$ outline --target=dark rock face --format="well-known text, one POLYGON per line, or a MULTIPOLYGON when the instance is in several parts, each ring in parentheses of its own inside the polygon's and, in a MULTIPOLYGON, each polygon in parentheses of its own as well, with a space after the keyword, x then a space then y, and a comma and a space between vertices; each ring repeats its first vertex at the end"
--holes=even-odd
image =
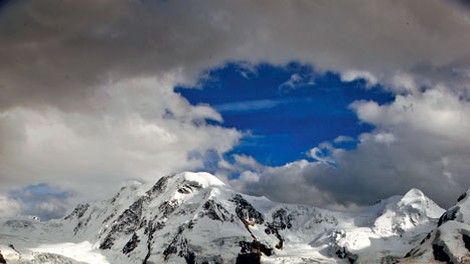
POLYGON ((170 255, 175 254, 176 254, 180 257, 184 258, 187 264, 194 264, 196 263, 195 258, 196 260, 196 257, 194 253, 189 246, 187 239, 184 237, 183 232, 185 228, 182 226, 180 226, 177 233, 174 237, 170 244, 168 246, 164 251, 163 253, 165 261, 169 259, 170 255))
POLYGON ((212 200, 208 200, 208 201, 204 203, 203 207, 204 211, 199 215, 202 217, 206 216, 209 218, 213 220, 224 222, 224 221, 228 221, 233 222, 234 220, 234 215, 232 214, 219 203, 216 202, 212 200))
POLYGON ((91 219, 91 215, 90 215, 85 219, 83 219, 83 217, 88 210, 90 206, 89 204, 80 204, 72 211, 73 212, 64 218, 66 220, 74 218, 76 218, 78 221, 77 225, 76 225, 73 230, 75 236, 82 228, 88 224, 91 219))
POLYGON ((470 236, 465 234, 462 234, 462 239, 464 242, 465 247, 470 253, 470 236))
POLYGON ((0 263, 2 264, 6 264, 7 263, 0 250, 0 263))
POLYGON ((245 254, 240 254, 238 255, 236 260, 236 264, 260 264, 261 262, 261 257, 259 254, 255 253, 249 253, 245 254))
POLYGON ((178 205, 178 201, 174 200, 169 200, 171 201, 166 201, 162 203, 159 207, 159 209, 162 213, 161 219, 162 218, 166 218, 170 215, 177 209, 178 205))
POLYGON ((256 224, 263 224, 264 222, 264 218, 262 214, 258 211, 247 201, 240 194, 236 194, 230 201, 232 201, 236 206, 236 215, 243 221, 248 220, 252 220, 256 224))
POLYGON ((288 229, 292 228, 292 224, 293 216, 286 211, 285 209, 281 208, 273 213, 272 216, 273 220, 271 224, 276 228, 281 230, 288 229))
POLYGON ((256 240, 251 241, 253 242, 243 241, 239 242, 239 244, 241 248, 240 252, 237 257, 236 262, 238 264, 246 263, 251 264, 251 263, 256 264, 262 263, 261 262, 261 254, 263 254, 267 256, 271 256, 273 253, 273 249, 260 242, 256 240))
POLYGON ((161 178, 157 181, 157 182, 150 190, 145 193, 150 196, 156 196, 164 191, 167 185, 168 181, 172 176, 165 176, 161 178))
POLYGON ((352 253, 345 247, 339 247, 335 249, 335 254, 338 258, 347 260, 352 264, 356 261, 358 257, 357 255, 352 253))
POLYGON ((88 218, 84 219, 79 219, 78 223, 76 224, 78 225, 74 227, 73 231, 75 235, 85 226, 89 223, 91 219, 91 214, 88 218))
POLYGON ((88 209, 90 205, 86 203, 87 204, 81 204, 77 205, 75 209, 67 216, 63 219, 67 220, 75 216, 78 218, 84 217, 83 216, 88 209))
POLYGON ((459 196, 457 200, 457 202, 459 202, 466 198, 467 194, 465 191, 464 193, 459 196))
POLYGON ((148 201, 148 197, 145 196, 140 198, 136 201, 127 209, 123 212, 113 224, 111 230, 106 237, 99 247, 101 249, 110 249, 114 245, 114 241, 119 237, 123 235, 129 235, 139 228, 141 220, 142 212, 144 204, 148 201))
POLYGON ((442 225, 444 223, 448 221, 451 221, 456 219, 457 217, 457 213, 459 213, 460 208, 459 206, 455 206, 444 213, 440 218, 438 222, 438 227, 442 225))
MULTIPOLYGON (((416 254, 418 250, 418 248, 414 248, 412 249, 408 252, 406 254, 404 257, 405 258, 411 257, 411 256, 416 254)), ((419 245, 423 245, 427 240, 431 238, 432 232, 429 233, 425 236, 427 237, 425 237, 421 240, 419 245)))
POLYGON ((122 251, 125 254, 127 254, 133 251, 138 245, 140 241, 138 236, 134 233, 131 239, 127 242, 122 251))
POLYGON ((181 183, 178 187, 177 191, 180 193, 184 194, 188 194, 196 190, 198 190, 202 187, 201 186, 195 183, 187 182, 181 183))
POLYGON ((432 246, 434 258, 435 260, 444 262, 449 264, 453 264, 448 254, 445 252, 444 247, 436 244, 433 244, 432 246))
POLYGON ((276 245, 276 248, 281 249, 283 248, 284 240, 284 238, 280 235, 279 230, 289 229, 292 228, 292 219, 293 219, 292 215, 287 213, 286 209, 281 208, 273 213, 272 216, 272 222, 266 222, 266 226, 265 233, 269 235, 274 234, 280 242, 276 245))
POLYGON ((162 222, 156 221, 158 222, 154 223, 151 221, 149 221, 146 228, 145 227, 144 233, 147 237, 147 252, 146 256, 143 261, 143 264, 147 264, 147 262, 151 255, 151 249, 152 251, 151 245, 154 237, 154 233, 158 230, 162 229, 164 227, 164 223, 162 222))
POLYGON ((273 253, 273 249, 260 242, 257 240, 253 240, 252 242, 242 241, 239 244, 241 248, 241 253, 256 253, 260 254, 262 253, 267 256, 271 256, 273 253))

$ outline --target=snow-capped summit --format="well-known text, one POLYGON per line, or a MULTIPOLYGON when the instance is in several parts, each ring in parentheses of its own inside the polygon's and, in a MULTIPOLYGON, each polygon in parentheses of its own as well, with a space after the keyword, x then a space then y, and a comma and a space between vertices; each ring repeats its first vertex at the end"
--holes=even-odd
POLYGON ((380 229, 384 231, 395 233, 401 235, 406 235, 410 229, 414 229, 419 225, 429 222, 430 220, 439 218, 444 211, 421 191, 417 189, 410 189, 403 197, 397 196, 389 198, 384 206, 382 213, 374 222, 374 227, 376 230, 380 229))
MULTIPOLYGON (((276 203, 262 197, 254 197, 238 193, 211 174, 186 172, 163 177, 153 184, 127 184, 113 198, 101 202, 79 205, 63 219, 41 223, 34 221, 10 220, 0 223, 0 249, 11 263, 41 263, 39 259, 50 261, 45 263, 214 263, 305 263, 311 262, 328 263, 391 263, 400 259, 413 248, 417 248, 421 240, 441 222, 441 229, 447 225, 445 219, 454 217, 452 211, 449 217, 438 218, 445 212, 419 190, 413 189, 403 196, 395 196, 384 200, 360 212, 354 213, 333 212, 306 205, 276 203)), ((468 198, 464 196, 459 204, 466 203, 468 198)), ((460 219, 457 211, 454 219, 460 219)))
POLYGON ((458 199, 456 204, 443 213, 434 229, 426 235, 426 236, 420 243, 420 245, 410 251, 403 262, 405 263, 417 261, 431 263, 470 263, 470 190, 465 191, 458 199))

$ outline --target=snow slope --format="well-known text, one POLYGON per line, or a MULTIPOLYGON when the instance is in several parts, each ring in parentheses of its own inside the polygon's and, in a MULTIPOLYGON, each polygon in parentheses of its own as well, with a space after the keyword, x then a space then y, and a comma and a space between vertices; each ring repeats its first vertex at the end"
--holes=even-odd
MULTIPOLYGON (((444 210, 440 208, 420 191, 413 189, 403 196, 395 196, 381 201, 358 213, 335 212, 304 205, 275 203, 263 197, 255 197, 239 194, 210 174, 185 172, 177 175, 163 177, 154 184, 134 184, 124 187, 111 199, 97 203, 79 205, 64 219, 42 223, 27 219, 5 219, 0 222, 0 250, 9 263, 148 263, 347 263, 393 263, 418 246, 427 234, 434 231, 444 210)), ((450 239, 443 235, 439 235, 443 239, 450 239)), ((438 228, 444 228, 448 222, 438 228)))
POLYGON ((402 262, 405 263, 414 263, 418 262, 427 263, 470 263, 470 198, 470 190, 458 197, 457 204, 449 209, 441 216, 437 225, 421 242, 419 246, 410 251, 402 262))

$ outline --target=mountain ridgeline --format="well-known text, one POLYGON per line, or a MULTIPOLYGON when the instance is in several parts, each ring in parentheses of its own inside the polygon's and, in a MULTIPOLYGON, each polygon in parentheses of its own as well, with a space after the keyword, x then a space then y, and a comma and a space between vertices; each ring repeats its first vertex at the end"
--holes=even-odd
POLYGON ((63 219, 43 223, 26 219, 3 219, 0 228, 0 248, 7 263, 138 263, 146 264, 169 263, 205 264, 226 263, 432 263, 470 263, 470 202, 467 194, 462 195, 455 206, 446 211, 439 207, 419 190, 413 189, 403 196, 395 196, 378 202, 362 211, 353 213, 335 212, 304 205, 286 204, 273 202, 263 197, 254 197, 238 193, 209 173, 185 173, 163 177, 154 184, 135 184, 124 187, 111 199, 91 204, 81 204, 63 219))

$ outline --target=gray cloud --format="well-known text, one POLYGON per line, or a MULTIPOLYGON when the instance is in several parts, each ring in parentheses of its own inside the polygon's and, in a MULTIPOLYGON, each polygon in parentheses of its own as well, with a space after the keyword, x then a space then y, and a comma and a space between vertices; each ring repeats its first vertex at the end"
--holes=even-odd
MULTIPOLYGON (((220 115, 208 106, 193 106, 172 91, 175 84, 194 83, 205 70, 231 60, 253 63, 266 62, 280 64, 293 60, 311 64, 319 71, 330 70, 342 73, 346 79, 364 76, 370 81, 382 83, 397 93, 419 94, 421 85, 432 87, 438 84, 462 97, 468 97, 470 58, 470 12, 458 3, 434 0, 418 1, 354 1, 208 1, 202 2, 172 1, 90 1, 45 1, 10 1, 0 7, 0 165, 1 191, 37 182, 57 182, 65 188, 76 186, 83 194, 103 193, 93 187, 128 178, 151 178, 156 174, 199 167, 203 162, 187 159, 188 154, 194 151, 204 152, 209 149, 222 153, 232 148, 240 136, 239 132, 205 124, 205 118, 221 121, 220 115)), ((410 122, 397 124, 401 129, 393 129, 393 122, 382 127, 397 138, 414 142, 408 129, 414 129, 410 122)), ((415 173, 422 175, 429 172, 424 165, 440 157, 431 155, 437 146, 433 142, 421 164, 415 173)), ((362 141, 357 152, 363 157, 375 152, 378 145, 367 147, 371 139, 362 141)), ((356 108, 360 118, 381 127, 375 116, 360 116, 366 104, 356 108)), ((404 149, 400 152, 387 152, 385 159, 397 164, 396 154, 412 155, 404 149)), ((333 185, 319 177, 314 184, 333 193, 333 185)), ((450 159, 446 166, 463 169, 464 165, 456 160, 466 158, 450 159)), ((456 142, 439 141, 449 155, 455 153, 449 149, 456 142)), ((426 146, 440 135, 422 137, 422 143, 426 146)), ((339 196, 325 193, 322 199, 334 201, 339 196)), ((389 149, 404 143, 399 140, 390 144, 389 149)), ((465 156, 468 152, 459 145, 457 149, 465 156)), ((304 176, 300 182, 313 182, 304 176)), ((378 118, 394 115, 391 111, 378 118)), ((460 175, 449 168, 449 174, 460 175)), ((358 202, 353 196, 343 197, 358 202)))
POLYGON ((65 108, 90 107, 88 99, 99 85, 108 81, 148 75, 159 76, 165 72, 179 70, 184 72, 182 81, 192 80, 205 69, 218 65, 227 60, 265 61, 279 63, 295 60, 310 63, 321 70, 349 71, 353 70, 367 72, 379 80, 387 81, 399 71, 408 72, 420 77, 421 82, 448 82, 464 85, 470 77, 461 72, 468 71, 470 56, 470 17, 468 11, 443 1, 421 1, 405 2, 383 1, 378 2, 362 1, 352 3, 331 1, 318 2, 306 1, 211 1, 202 3, 178 1, 69 1, 47 0, 12 2, 4 6, 0 18, 0 61, 0 95, 2 108, 22 104, 54 104, 65 108))
POLYGON ((351 105, 361 121, 376 125, 374 131, 362 134, 359 138, 359 143, 356 149, 346 150, 334 147, 333 143, 323 143, 311 150, 314 154, 319 152, 328 154, 323 157, 313 156, 318 162, 298 161, 279 167, 269 167, 262 169, 245 168, 246 174, 253 173, 250 178, 244 178, 234 181, 236 188, 257 195, 264 194, 274 199, 308 203, 320 206, 334 208, 356 208, 393 195, 406 193, 410 188, 419 188, 441 205, 447 207, 452 206, 459 193, 464 192, 470 185, 468 174, 468 163, 470 159, 470 142, 468 138, 470 131, 470 107, 468 102, 462 101, 453 93, 435 88, 418 95, 397 96, 392 104, 380 105, 372 101, 358 101, 351 105), (298 193, 309 193, 302 196, 298 193))

